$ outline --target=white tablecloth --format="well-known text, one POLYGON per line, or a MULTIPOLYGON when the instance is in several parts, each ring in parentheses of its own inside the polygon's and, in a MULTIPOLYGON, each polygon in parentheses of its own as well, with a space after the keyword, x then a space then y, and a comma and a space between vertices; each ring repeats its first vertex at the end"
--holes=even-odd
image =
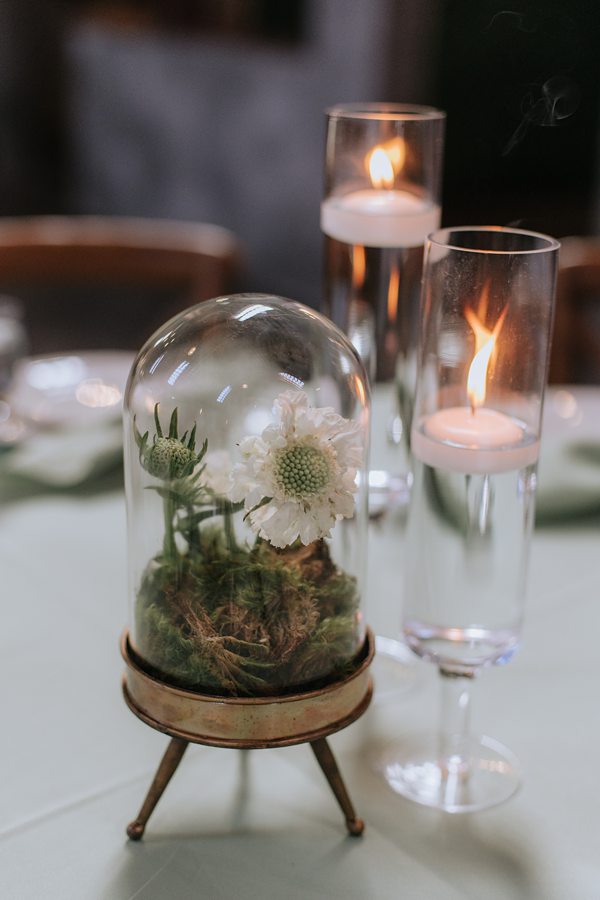
MULTIPOLYGON (((415 806, 392 793, 369 762, 381 741, 398 738, 436 723, 437 687, 433 667, 416 662, 411 690, 377 698, 364 718, 331 740, 357 810, 368 824, 362 839, 347 838, 341 815, 308 746, 248 753, 191 746, 153 815, 142 844, 128 843, 124 828, 137 812, 168 739, 139 722, 126 708, 120 693, 119 635, 127 620, 125 517, 121 493, 83 499, 58 495, 14 502, 0 510, 2 717, 0 817, 0 897, 7 900, 134 900, 330 898, 402 898, 586 900, 600 898, 599 805, 600 711, 597 635, 600 631, 600 523, 541 530, 534 537, 524 646, 511 665, 482 675, 474 708, 474 725, 511 746, 522 762, 525 781, 519 794, 502 807, 472 816, 453 817, 415 806)), ((388 519, 370 533, 369 615, 376 627, 393 627, 401 613, 402 524, 388 519)))

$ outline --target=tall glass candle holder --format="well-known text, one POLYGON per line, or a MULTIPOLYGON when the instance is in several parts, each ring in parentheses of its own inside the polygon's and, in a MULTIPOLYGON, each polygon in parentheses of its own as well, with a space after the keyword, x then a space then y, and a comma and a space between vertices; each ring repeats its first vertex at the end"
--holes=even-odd
POLYGON ((441 178, 445 113, 429 107, 381 103, 339 105, 327 111, 327 124, 324 197, 321 210, 321 227, 325 237, 324 312, 348 335, 362 359, 373 382, 379 384, 374 396, 370 485, 372 506, 383 507, 408 500, 408 449, 416 367, 415 354, 423 246, 427 234, 439 227, 441 178))
POLYGON ((390 751, 384 762, 384 775, 396 792, 424 804, 452 812, 472 811, 496 804, 511 795, 519 783, 518 764, 512 753, 490 738, 471 738, 468 727, 470 684, 483 667, 508 662, 519 645, 523 617, 527 562, 532 527, 541 420, 552 324, 558 243, 550 237, 520 230, 491 228, 453 228, 432 234, 427 242, 422 297, 423 318, 415 411, 412 428, 413 482, 407 536, 405 606, 403 616, 404 637, 414 653, 438 665, 443 687, 441 732, 438 739, 390 751))
MULTIPOLYGON (((417 326, 424 243, 427 234, 439 227, 441 182, 445 113, 429 107, 383 103, 339 105, 327 111, 324 200, 321 209, 321 227, 325 237, 323 311, 347 334, 364 363, 374 388, 373 394, 369 483, 369 509, 372 517, 407 504, 410 489, 409 440, 416 373, 417 326)), ((397 636, 397 616, 373 609, 370 620, 376 632, 378 697, 390 696, 412 684, 414 673, 411 656, 397 636)))

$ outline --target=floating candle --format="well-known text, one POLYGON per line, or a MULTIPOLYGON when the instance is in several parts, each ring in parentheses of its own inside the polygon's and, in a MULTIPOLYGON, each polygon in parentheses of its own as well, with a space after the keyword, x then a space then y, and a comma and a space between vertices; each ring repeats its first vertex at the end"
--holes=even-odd
MULTIPOLYGON (((486 383, 488 370, 507 311, 506 305, 490 331, 472 309, 466 308, 465 316, 475 335, 476 352, 470 365, 467 380, 467 392, 470 402, 469 406, 443 408, 423 418, 411 435, 412 449, 416 457, 432 467, 476 474, 487 474, 523 468, 536 462, 539 450, 539 441, 527 432, 524 424, 501 412, 482 405, 486 397, 486 383)), ((489 284, 485 285, 479 306, 487 308, 489 284)))
POLYGON ((396 178, 405 165, 406 149, 404 140, 399 136, 385 144, 375 146, 366 156, 364 162, 372 187, 331 196, 324 201, 321 208, 321 227, 324 233, 331 238, 348 244, 382 248, 387 247, 405 248, 422 246, 428 234, 439 227, 441 209, 412 190, 395 188, 396 178))
POLYGON ((440 208, 407 191, 402 190, 365 189, 338 196, 331 196, 323 202, 321 209, 321 229, 329 237, 348 244, 375 247, 414 247, 422 245, 429 233, 439 227, 441 213, 440 208))
POLYGON ((438 440, 478 449, 490 449, 518 443, 524 438, 524 429, 508 416, 495 410, 484 408, 477 408, 474 412, 464 406, 443 409, 432 415, 425 422, 424 429, 428 436, 438 440))
POLYGON ((436 468, 475 474, 489 474, 523 468, 536 462, 539 450, 539 441, 530 436, 522 424, 504 413, 481 407, 472 412, 469 407, 452 407, 440 410, 424 418, 412 432, 411 444, 414 455, 423 462, 436 468))

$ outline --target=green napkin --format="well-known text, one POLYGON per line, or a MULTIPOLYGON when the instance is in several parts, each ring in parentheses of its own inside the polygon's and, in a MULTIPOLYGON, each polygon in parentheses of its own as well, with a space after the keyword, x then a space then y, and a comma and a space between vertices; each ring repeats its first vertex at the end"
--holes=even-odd
MULTIPOLYGON (((578 441, 565 437, 552 436, 545 444, 542 440, 542 449, 537 474, 536 509, 536 526, 552 525, 600 515, 600 443, 589 439, 578 441)), ((438 470, 430 472, 424 487, 428 494, 428 502, 437 515, 451 526, 460 530, 466 528, 467 512, 465 505, 463 476, 438 470)))
POLYGON ((13 501, 42 493, 93 493, 122 487, 122 432, 121 423, 117 421, 92 427, 55 430, 36 433, 22 443, 9 450, 4 451, 0 458, 0 502, 13 501))
POLYGON ((538 471, 538 485, 536 505, 536 523, 542 525, 600 513, 600 443, 589 440, 574 441, 558 440, 554 436, 543 440, 538 471))

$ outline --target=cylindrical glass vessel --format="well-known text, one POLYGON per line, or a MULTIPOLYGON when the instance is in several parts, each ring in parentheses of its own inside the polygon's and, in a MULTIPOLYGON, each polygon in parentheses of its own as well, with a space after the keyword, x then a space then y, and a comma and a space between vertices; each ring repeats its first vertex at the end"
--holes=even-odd
POLYGON ((416 369, 416 343, 423 246, 427 234, 440 226, 441 176, 445 114, 434 108, 396 104, 373 103, 340 105, 327 111, 327 124, 324 197, 321 209, 321 227, 325 237, 324 312, 349 336, 360 355, 372 380, 380 383, 373 408, 372 502, 379 496, 383 502, 406 499, 407 454, 416 369))
POLYGON ((422 305, 423 315, 416 401, 412 428, 413 480, 407 535, 404 635, 413 652, 436 663, 446 687, 438 755, 426 748, 410 757, 390 760, 385 773, 394 789, 415 800, 453 812, 468 811, 495 804, 511 794, 519 782, 514 757, 495 742, 471 740, 467 732, 468 686, 482 667, 508 661, 518 646, 522 625, 528 555, 532 527, 542 411, 552 329, 558 242, 546 236, 510 228, 464 228, 447 229, 431 235, 426 246, 422 305))
POLYGON ((544 236, 510 229, 449 229, 433 235, 428 242, 423 297, 423 343, 412 437, 414 461, 414 499, 409 516, 406 601, 403 630, 413 650, 447 667, 471 667, 506 660, 517 646, 521 627, 529 537, 532 528, 535 475, 552 323, 557 242, 544 236))
POLYGON ((239 294, 204 302, 166 323, 140 351, 128 382, 124 415, 131 602, 130 643, 138 662, 149 673, 171 684, 205 693, 228 696, 280 694, 319 686, 348 673, 364 644, 365 630, 361 608, 366 546, 369 395, 365 371, 345 336, 321 315, 292 301, 261 294, 239 294))

